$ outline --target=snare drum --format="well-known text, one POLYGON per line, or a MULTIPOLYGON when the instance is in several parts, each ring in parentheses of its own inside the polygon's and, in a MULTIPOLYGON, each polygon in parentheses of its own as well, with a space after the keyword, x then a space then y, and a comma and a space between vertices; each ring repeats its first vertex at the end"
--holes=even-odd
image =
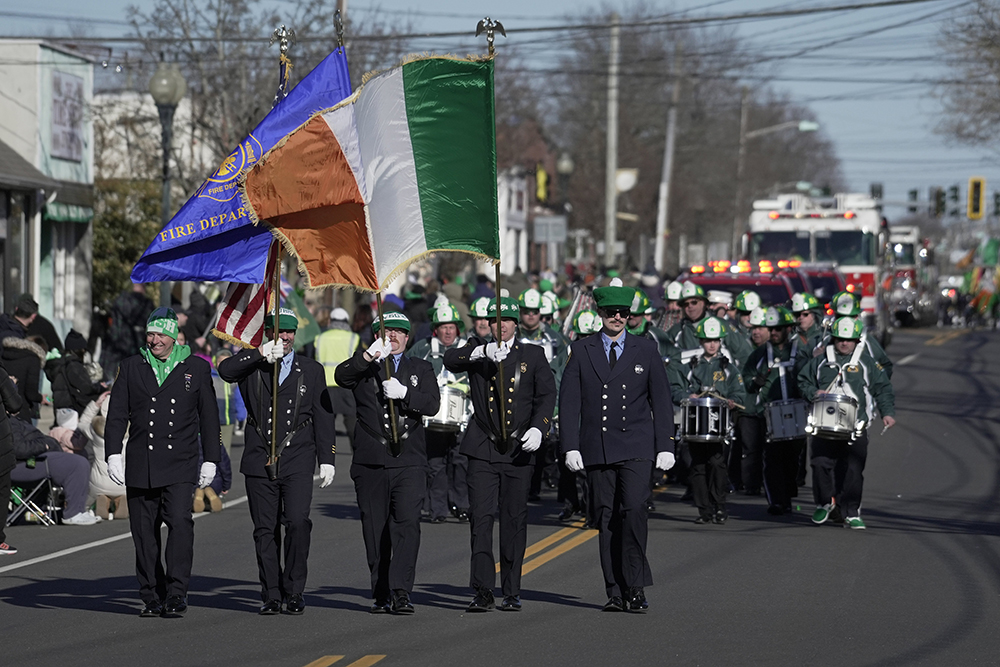
POLYGON ((765 405, 764 414, 766 426, 766 438, 770 442, 806 438, 808 403, 803 400, 782 400, 771 402, 765 405))
POLYGON ((704 397, 705 398, 688 398, 681 401, 680 438, 688 442, 722 442, 727 439, 730 429, 730 412, 727 401, 721 399, 704 397))
POLYGON ((424 417, 424 426, 430 430, 450 432, 464 431, 469 419, 469 400, 466 393, 456 388, 447 386, 440 389, 441 395, 439 411, 433 417, 424 417))
POLYGON ((807 431, 816 436, 830 439, 845 440, 853 439, 857 428, 856 420, 857 416, 857 401, 852 397, 842 394, 827 393, 815 396, 808 422, 807 431))

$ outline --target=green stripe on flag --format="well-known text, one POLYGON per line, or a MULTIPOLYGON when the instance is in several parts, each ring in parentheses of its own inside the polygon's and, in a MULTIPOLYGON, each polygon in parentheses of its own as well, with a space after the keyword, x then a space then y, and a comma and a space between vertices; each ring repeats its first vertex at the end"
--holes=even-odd
POLYGON ((499 251, 493 61, 475 62, 446 59, 425 59, 403 65, 404 96, 417 179, 427 250, 464 250, 499 259, 499 251))

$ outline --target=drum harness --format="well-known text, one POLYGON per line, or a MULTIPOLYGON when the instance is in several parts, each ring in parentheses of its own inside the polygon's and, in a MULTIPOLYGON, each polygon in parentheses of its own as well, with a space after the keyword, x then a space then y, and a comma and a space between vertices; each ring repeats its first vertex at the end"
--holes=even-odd
MULTIPOLYGON (((457 382, 457 377, 442 364, 442 370, 437 376, 437 383, 440 388, 444 387, 453 382, 457 382)), ((444 352, 441 348, 440 342, 436 337, 432 337, 430 341, 432 359, 443 359, 444 352)), ((455 346, 460 348, 465 346, 467 341, 459 337, 456 342, 455 346)))
POLYGON ((774 362, 774 351, 771 342, 766 342, 767 350, 768 370, 778 367, 780 385, 782 396, 782 400, 789 400, 786 375, 786 369, 794 367, 797 350, 798 339, 793 339, 790 352, 789 361, 774 362))
MULTIPOLYGON (((826 347, 825 355, 826 357, 825 364, 837 369, 838 372, 836 376, 827 387, 825 391, 829 393, 844 395, 852 398, 860 404, 860 398, 855 395, 849 384, 845 383, 844 373, 844 369, 849 366, 858 366, 860 362, 861 357, 865 350, 863 341, 859 341, 850 359, 844 365, 836 364, 834 346, 831 344, 826 347)), ((867 426, 867 422, 858 422, 855 435, 852 439, 852 443, 859 433, 867 426)))

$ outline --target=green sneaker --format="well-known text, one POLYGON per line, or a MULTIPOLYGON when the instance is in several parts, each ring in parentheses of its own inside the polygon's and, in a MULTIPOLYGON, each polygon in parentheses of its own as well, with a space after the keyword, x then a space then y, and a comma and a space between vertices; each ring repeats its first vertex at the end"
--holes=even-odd
POLYGON ((829 503, 826 505, 817 507, 812 516, 812 522, 818 525, 826 522, 829 518, 832 507, 829 503))
POLYGON ((849 528, 853 530, 862 530, 866 529, 866 525, 860 517, 848 517, 844 523, 845 527, 849 528))

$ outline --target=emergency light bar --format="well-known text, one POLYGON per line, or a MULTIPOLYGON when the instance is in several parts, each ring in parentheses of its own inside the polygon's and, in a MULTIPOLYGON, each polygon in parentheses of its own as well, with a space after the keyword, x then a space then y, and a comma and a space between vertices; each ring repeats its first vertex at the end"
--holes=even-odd
POLYGON ((768 213, 768 217, 774 221, 780 218, 793 219, 804 219, 808 218, 821 219, 838 218, 851 219, 855 218, 857 214, 849 210, 844 212, 814 212, 810 213, 798 212, 791 212, 785 213, 777 211, 772 211, 768 213))

